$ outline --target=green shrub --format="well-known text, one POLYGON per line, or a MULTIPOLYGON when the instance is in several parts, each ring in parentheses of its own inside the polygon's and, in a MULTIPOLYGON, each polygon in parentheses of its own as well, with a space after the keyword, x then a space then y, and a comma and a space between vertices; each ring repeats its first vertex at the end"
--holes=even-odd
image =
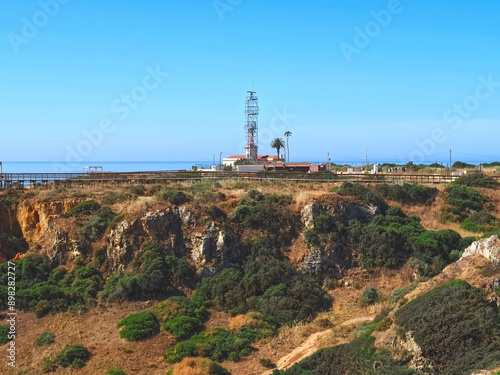
POLYGON ((55 372, 57 368, 57 364, 49 358, 45 357, 46 358, 43 358, 42 372, 45 374, 46 373, 55 372))
POLYGON ((471 187, 477 187, 494 189, 500 187, 500 183, 493 178, 480 172, 475 172, 477 173, 467 174, 455 180, 452 184, 455 185, 471 187))
POLYGON ((145 186, 143 185, 133 185, 129 188, 131 192, 131 193, 138 196, 142 196, 145 194, 146 190, 145 186))
POLYGON ((208 207, 206 211, 207 214, 214 220, 224 220, 227 216, 225 212, 218 207, 214 205, 208 207))
POLYGON ((107 370, 106 375, 128 375, 121 369, 109 369, 111 370, 107 370))
POLYGON ((413 282, 412 284, 401 288, 398 288, 393 291, 392 300, 393 302, 397 302, 407 294, 415 289, 417 285, 417 282, 413 282))
POLYGON ((353 196, 357 198, 362 202, 366 204, 372 204, 378 207, 384 213, 388 207, 387 203, 385 202, 383 198, 374 188, 365 186, 359 183, 353 183, 345 182, 339 187, 338 194, 346 196, 353 196))
POLYGON ((49 344, 49 345, 55 342, 55 335, 49 331, 44 331, 39 337, 36 341, 36 343, 38 346, 42 346, 45 344, 49 344))
POLYGON ((350 343, 324 349, 320 350, 286 370, 274 370, 273 375, 363 375, 375 373, 385 375, 417 375, 418 373, 408 369, 402 364, 395 361, 390 358, 387 351, 383 351, 377 352, 373 344, 376 339, 368 334, 359 337, 350 343), (374 362, 379 362, 384 365, 374 373, 373 367, 374 362))
POLYGON ((103 197, 101 201, 103 204, 110 205, 114 204, 118 202, 123 202, 129 200, 131 197, 129 195, 114 193, 116 192, 110 192, 104 197, 103 197))
POLYGON ((68 345, 57 355, 56 360, 59 365, 66 368, 68 367, 73 368, 80 368, 84 367, 92 355, 84 346, 78 345, 68 345))
POLYGON ((203 306, 186 297, 180 296, 169 297, 168 299, 158 303, 155 307, 153 312, 157 317, 159 321, 164 322, 180 316, 186 316, 196 318, 201 321, 204 321, 208 315, 208 310, 203 306))
POLYGON ((175 205, 181 205, 188 202, 189 200, 188 198, 183 192, 174 190, 170 188, 166 188, 156 194, 156 197, 158 200, 167 201, 175 205))
POLYGON ((372 286, 367 286, 363 292, 362 296, 360 297, 362 302, 369 304, 374 304, 378 301, 380 297, 379 292, 376 288, 372 286))
POLYGON ((394 184, 391 185, 387 184, 381 184, 376 187, 377 191, 385 198, 405 204, 409 205, 424 204, 428 205, 433 203, 438 193, 438 188, 432 188, 417 184, 408 184, 406 183, 402 185, 394 184))
POLYGON ((84 222, 77 232, 82 242, 83 241, 89 240, 92 242, 99 240, 102 236, 115 217, 115 215, 109 207, 103 207, 96 211, 92 218, 89 220, 84 222))
POLYGON ((94 266, 98 268, 102 267, 105 263, 107 259, 107 248, 104 246, 95 251, 94 254, 94 266))
POLYGON ((8 335, 10 331, 10 327, 7 325, 0 325, 0 345, 3 345, 9 342, 10 340, 8 336, 8 335))
POLYGON ((274 365, 271 360, 272 359, 266 358, 260 358, 259 361, 262 366, 268 368, 273 368, 274 366, 274 365))
POLYGON ((180 340, 185 339, 202 330, 203 324, 199 319, 187 316, 178 316, 168 320, 163 324, 164 329, 168 332, 172 334, 176 340, 180 340))
POLYGON ((479 212, 474 212, 461 223, 461 228, 471 232, 477 232, 475 233, 484 232, 490 232, 500 227, 500 220, 499 220, 488 212, 481 211, 479 212))
POLYGON ((125 339, 129 341, 138 341, 147 339, 159 333, 160 329, 160 325, 155 315, 150 312, 145 311, 140 313, 130 315, 122 320, 117 324, 117 329, 123 327, 120 331, 120 337, 125 339))
POLYGON ((476 190, 470 187, 458 185, 453 185, 449 184, 446 189, 447 194, 444 201, 450 206, 444 209, 442 215, 442 219, 451 219, 455 217, 460 221, 461 221, 471 213, 482 211, 486 206, 486 199, 476 190))
POLYGON ((250 310, 274 317, 276 324, 288 324, 309 319, 319 311, 328 308, 330 304, 330 299, 317 282, 302 274, 287 262, 276 258, 277 254, 269 245, 261 243, 252 249, 252 255, 246 259, 242 267, 234 267, 225 270, 211 278, 204 278, 197 288, 193 299, 201 305, 213 307, 220 310, 231 311, 238 313, 244 313, 250 310))
POLYGON ((264 195, 259 191, 255 190, 251 190, 243 198, 235 211, 228 216, 229 220, 244 227, 264 230, 276 237, 279 243, 282 244, 291 240, 292 235, 295 224, 296 216, 289 206, 292 202, 292 197, 288 195, 264 195))
POLYGON ((119 273, 111 277, 104 287, 101 297, 109 299, 110 301, 125 300, 163 299, 174 293, 175 289, 173 283, 185 278, 189 278, 193 273, 192 269, 185 259, 167 255, 166 249, 156 242, 150 242, 144 246, 143 250, 137 254, 132 262, 135 273, 123 274, 119 273))
MULTIPOLYGON (((39 317, 49 313, 55 313, 66 311, 71 307, 76 311, 84 310, 88 306, 93 306, 98 292, 102 289, 103 283, 102 277, 98 271, 89 266, 85 266, 81 272, 81 266, 76 266, 73 271, 68 272, 62 268, 51 269, 49 257, 31 254, 16 262, 17 273, 16 278, 16 302, 19 309, 33 312, 39 317)), ((0 281, 4 283, 0 285, 0 296, 7 296, 7 287, 1 285, 7 285, 7 263, 0 264, 0 281)), ((0 297, 0 309, 6 309, 5 303, 0 297)))
POLYGON ((96 201, 92 200, 90 200, 82 202, 69 211, 64 215, 62 216, 69 217, 74 217, 82 215, 90 215, 92 214, 101 208, 101 206, 96 201))
POLYGON ((396 312, 396 324, 402 327, 407 331, 412 331, 415 340, 422 350, 422 355, 432 361, 434 368, 439 369, 445 374, 463 374, 470 373, 474 370, 489 368, 500 363, 500 332, 498 324, 499 318, 498 312, 485 298, 482 292, 461 280, 453 280, 439 287, 410 302, 396 312))
POLYGON ((239 355, 231 354, 231 360, 239 360, 240 356, 251 354, 243 349, 250 348, 250 340, 238 340, 238 334, 219 328, 209 331, 205 331, 197 335, 192 336, 189 340, 180 342, 168 349, 164 356, 165 360, 169 363, 176 363, 180 361, 185 357, 206 357, 216 361, 220 361, 224 359, 229 359, 230 353, 236 353, 239 355))

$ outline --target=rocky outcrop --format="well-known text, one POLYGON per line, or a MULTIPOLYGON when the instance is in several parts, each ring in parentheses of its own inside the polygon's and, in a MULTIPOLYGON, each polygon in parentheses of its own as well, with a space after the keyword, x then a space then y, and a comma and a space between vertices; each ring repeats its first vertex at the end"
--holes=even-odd
POLYGON ((230 237, 224 232, 213 222, 208 222, 203 232, 204 233, 195 234, 190 237, 191 257, 196 267, 200 270, 203 275, 212 274, 232 260, 235 260, 241 255, 237 248, 231 246, 231 242, 230 237))
POLYGON ((107 248, 107 258, 109 262, 109 267, 113 270, 124 270, 132 260, 134 255, 134 252, 140 248, 140 244, 134 234, 134 226, 136 230, 138 226, 135 222, 122 221, 116 228, 115 230, 112 230, 109 236, 109 245, 107 248))
MULTIPOLYGON (((183 220, 180 218, 179 212, 175 212, 172 208, 168 208, 163 211, 158 210, 154 212, 149 212, 143 217, 141 219, 142 226, 145 232, 153 239, 164 240, 168 238, 170 234, 180 234, 183 220)), ((182 216, 186 216, 185 210, 182 216)))
POLYGON ((418 371, 425 369, 432 369, 432 363, 430 360, 423 356, 421 347, 415 342, 412 332, 406 332, 406 339, 403 344, 403 352, 410 353, 412 357, 408 365, 409 368, 418 371))
POLYGON ((78 199, 64 199, 56 201, 48 201, 32 199, 27 199, 20 202, 16 211, 16 220, 20 225, 23 236, 30 245, 30 246, 37 242, 48 229, 51 222, 77 205, 81 201, 78 199))
POLYGON ((76 240, 70 239, 68 233, 63 230, 57 230, 55 234, 55 239, 52 248, 52 252, 48 254, 52 265, 55 267, 70 260, 76 259, 77 257, 81 255, 84 251, 80 246, 76 240))
POLYGON ((372 216, 381 213, 380 208, 373 205, 360 205, 352 202, 342 201, 335 204, 329 204, 313 203, 305 206, 301 213, 301 220, 307 229, 313 228, 314 215, 320 211, 324 211, 330 214, 335 219, 340 220, 346 224, 351 220, 358 220, 361 222, 368 222, 372 216))
POLYGON ((314 247, 307 256, 305 261, 301 268, 301 271, 306 274, 315 275, 319 275, 324 273, 328 273, 330 278, 331 277, 338 279, 342 279, 342 269, 344 265, 346 266, 350 264, 352 255, 345 251, 340 247, 329 247, 322 249, 314 247))
POLYGON ((500 239, 495 234, 494 236, 484 239, 479 240, 471 244, 464 252, 461 258, 461 260, 467 257, 471 256, 475 254, 480 254, 494 263, 498 263, 500 259, 500 239))

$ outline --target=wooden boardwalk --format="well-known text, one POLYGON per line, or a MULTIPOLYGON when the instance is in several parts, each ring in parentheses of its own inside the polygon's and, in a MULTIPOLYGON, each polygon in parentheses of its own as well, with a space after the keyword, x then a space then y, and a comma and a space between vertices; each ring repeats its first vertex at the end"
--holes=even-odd
MULTIPOLYGON (((286 181, 326 183, 339 182, 385 183, 408 183, 431 184, 448 183, 459 177, 442 174, 418 174, 402 173, 356 174, 344 174, 272 172, 216 172, 210 171, 206 172, 194 171, 160 171, 156 172, 104 172, 82 173, 0 173, 0 189, 11 188, 17 188, 22 189, 28 186, 35 187, 79 186, 104 183, 131 184, 138 183, 145 184, 165 181, 208 180, 212 179, 219 180, 230 179, 264 181, 286 181)), ((500 180, 500 175, 490 175, 495 179, 500 180)))

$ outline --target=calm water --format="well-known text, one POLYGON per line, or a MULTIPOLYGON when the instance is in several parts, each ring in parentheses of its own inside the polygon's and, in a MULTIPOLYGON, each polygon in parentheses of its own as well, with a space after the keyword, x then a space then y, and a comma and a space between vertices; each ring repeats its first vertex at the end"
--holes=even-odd
POLYGON ((198 168, 213 164, 212 162, 202 161, 186 161, 170 162, 166 162, 88 162, 76 163, 54 162, 3 162, 3 173, 25 173, 29 172, 34 173, 74 172, 82 172, 84 166, 102 166, 105 172, 159 171, 180 170, 191 170, 195 164, 198 168))
MULTIPOLYGON (((164 171, 187 170, 191 170, 193 165, 199 168, 211 168, 212 161, 170 161, 160 162, 156 161, 150 162, 84 162, 76 163, 54 162, 3 162, 3 173, 42 173, 71 172, 76 173, 83 172, 83 167, 88 166, 102 166, 104 172, 127 172, 150 171, 164 171)), ((339 164, 349 164, 353 166, 363 166, 364 162, 360 161, 352 162, 334 160, 339 164)), ((321 164, 323 161, 313 161, 312 164, 321 164)), ((376 161, 379 163, 390 162, 391 161, 380 161, 376 161)), ((421 162, 424 164, 430 164, 433 162, 421 162)), ((479 164, 479 162, 470 162, 474 164, 479 164)), ((445 161, 444 166, 447 166, 445 161)))

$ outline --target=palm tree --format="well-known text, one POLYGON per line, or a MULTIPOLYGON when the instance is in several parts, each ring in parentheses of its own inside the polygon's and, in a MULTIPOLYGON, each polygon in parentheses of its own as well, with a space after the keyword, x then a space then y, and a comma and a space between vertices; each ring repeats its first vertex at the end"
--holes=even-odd
POLYGON ((286 131, 284 134, 284 135, 287 139, 286 143, 287 153, 286 152, 287 158, 288 163, 289 161, 289 137, 293 136, 291 131, 286 131))
POLYGON ((285 146, 284 142, 282 138, 274 138, 271 143, 271 147, 276 149, 277 151, 278 161, 279 159, 280 153, 280 149, 283 148, 284 150, 285 146))

